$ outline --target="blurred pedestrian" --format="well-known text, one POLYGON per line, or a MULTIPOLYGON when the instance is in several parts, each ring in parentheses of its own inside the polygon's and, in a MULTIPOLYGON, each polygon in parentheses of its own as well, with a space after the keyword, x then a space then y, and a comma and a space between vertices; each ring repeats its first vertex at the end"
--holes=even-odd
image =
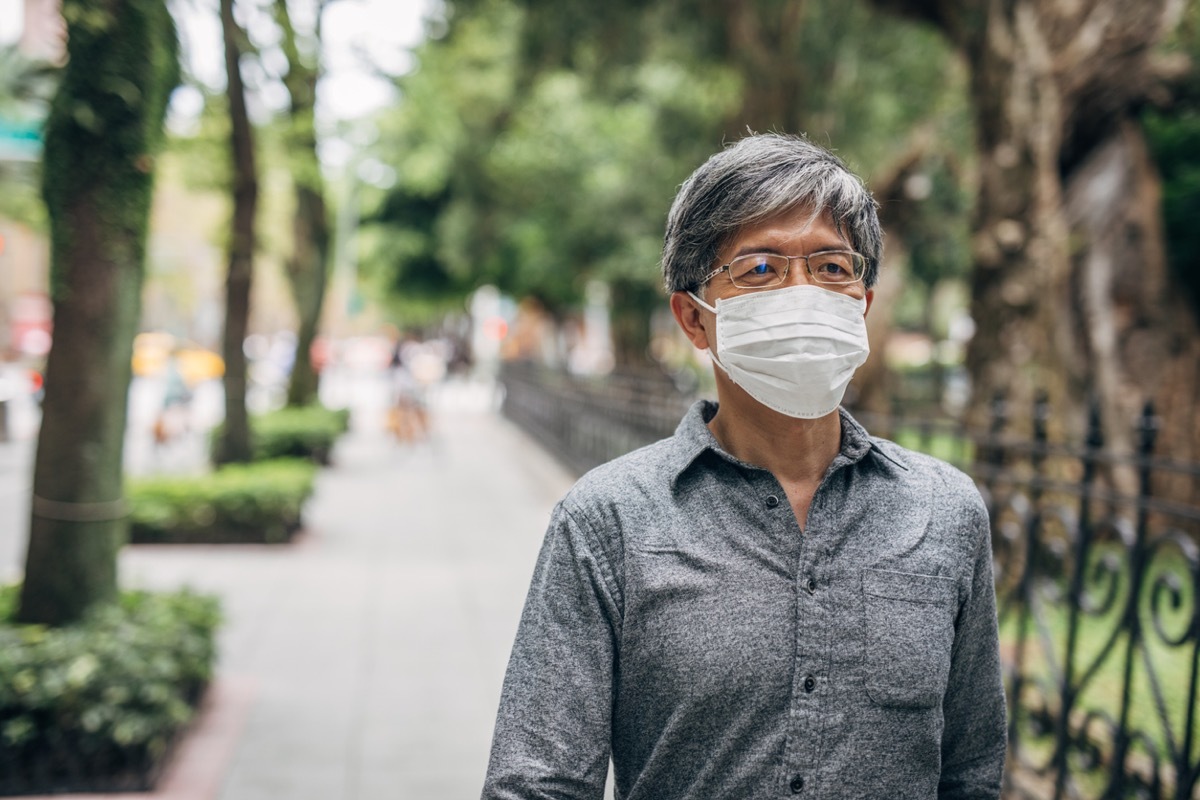
POLYGON ((154 444, 158 447, 163 447, 183 436, 190 427, 190 408, 193 394, 182 372, 177 352, 173 351, 168 358, 164 367, 163 378, 164 389, 161 409, 153 424, 152 433, 154 444))
POLYGON ((391 403, 387 412, 386 427, 389 433, 402 443, 413 443, 425 439, 429 432, 429 418, 426 396, 426 384, 421 374, 422 367, 421 346, 414 337, 404 337, 396 343, 389 368, 389 378, 391 386, 391 403))
POLYGON ((870 435, 839 405, 851 377, 868 355, 865 322, 883 248, 875 201, 837 157, 801 138, 764 134, 744 139, 706 161, 681 188, 668 218, 662 265, 674 318, 693 345, 712 354, 718 401, 695 403, 672 437, 613 461, 583 477, 555 509, 536 568, 507 671, 483 796, 487 799, 548 797, 600 800, 611 758, 618 797, 627 800, 741 800, 791 796, 819 798, 997 798, 1005 755, 1005 705, 1000 673, 988 516, 971 479, 945 464, 870 435))

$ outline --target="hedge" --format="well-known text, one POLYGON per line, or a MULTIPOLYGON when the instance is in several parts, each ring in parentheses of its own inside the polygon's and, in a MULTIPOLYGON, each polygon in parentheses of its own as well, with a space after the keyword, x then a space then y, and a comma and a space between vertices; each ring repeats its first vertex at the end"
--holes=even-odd
POLYGON ((144 478, 131 481, 126 491, 131 511, 130 539, 132 543, 278 543, 288 541, 301 524, 303 503, 312 495, 317 465, 304 459, 279 459, 270 461, 226 465, 207 475, 144 478))
POLYGON ((216 598, 185 592, 167 595, 135 591, 123 592, 118 601, 93 610, 81 623, 60 628, 15 624, 12 620, 19 587, 0 587, 0 795, 148 790, 156 779, 177 736, 191 718, 215 667, 215 633, 221 618, 216 598))
MULTIPOLYGON (((349 409, 334 410, 317 405, 296 408, 285 408, 263 414, 253 415, 250 420, 253 454, 254 460, 267 460, 279 458, 306 458, 323 465, 329 464, 331 451, 337 438, 349 429, 349 409)), ((213 431, 213 443, 217 441, 220 434, 220 426, 213 431)))

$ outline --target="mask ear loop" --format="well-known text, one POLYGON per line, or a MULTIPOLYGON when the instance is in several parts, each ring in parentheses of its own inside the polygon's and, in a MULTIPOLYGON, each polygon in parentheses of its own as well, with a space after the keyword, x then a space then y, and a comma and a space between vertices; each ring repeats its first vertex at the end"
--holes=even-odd
POLYGON ((709 305, 697 295, 693 291, 689 290, 687 294, 700 305, 715 315, 719 314, 717 308, 709 305))
MULTIPOLYGON (((699 297, 693 292, 690 289, 687 293, 694 301, 707 310, 711 312, 716 316, 720 316, 717 308, 711 306, 699 297)), ((710 358, 732 381, 732 377, 729 372, 719 360, 711 347, 709 350, 710 358)))

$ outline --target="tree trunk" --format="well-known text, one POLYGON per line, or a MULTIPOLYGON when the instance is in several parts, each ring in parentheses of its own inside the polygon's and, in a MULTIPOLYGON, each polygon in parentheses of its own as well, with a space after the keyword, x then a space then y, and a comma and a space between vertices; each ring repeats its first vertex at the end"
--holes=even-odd
POLYGON ((282 46, 288 63, 288 70, 284 82, 290 98, 291 135, 289 139, 289 155, 292 162, 296 204, 293 220, 293 252, 286 265, 287 274, 297 308, 299 323, 294 364, 287 397, 288 406, 305 405, 316 401, 319 377, 312 365, 311 348, 317 336, 327 283, 330 234, 323 182, 316 148, 315 119, 316 88, 320 75, 319 57, 321 15, 328 0, 319 1, 311 54, 306 58, 301 52, 286 0, 275 0, 275 14, 283 36, 282 46))
POLYGON ((985 3, 980 11, 982 27, 971 31, 965 49, 971 69, 971 88, 980 158, 980 186, 974 222, 974 264, 971 313, 977 330, 968 347, 967 360, 977 408, 1002 389, 1019 408, 1030 408, 1035 391, 1047 391, 1053 401, 1062 402, 1066 394, 1062 379, 1065 354, 1054 312, 1066 299, 1062 294, 1069 269, 1068 230, 1062 212, 1062 187, 1058 172, 1065 110, 1048 44, 1029 0, 1010 3, 985 3))
POLYGON ((611 326, 615 364, 622 368, 643 369, 653 363, 650 353, 651 330, 650 323, 653 311, 662 304, 661 294, 657 287, 638 282, 617 280, 611 283, 612 298, 611 303, 611 326))
MULTIPOLYGON (((312 362, 311 351, 318 333, 328 276, 329 229, 327 212, 322 189, 311 186, 296 185, 296 209, 293 227, 294 252, 287 264, 287 271, 299 318, 295 360, 288 391, 287 402, 289 406, 303 406, 317 401, 319 376, 312 362)), ((311 156, 315 163, 315 146, 311 156)))
MULTIPOLYGON (((1169 273, 1161 226, 1161 185, 1140 126, 1126 120, 1090 152, 1089 156, 1068 178, 1067 212, 1072 228, 1086 244, 1075 254, 1073 280, 1079 291, 1070 319, 1079 333, 1078 363, 1083 366, 1071 375, 1091 388, 1100 404, 1105 447, 1122 455, 1134 455, 1136 448, 1134 425, 1147 399, 1153 401, 1162 420, 1159 438, 1161 455, 1192 462, 1200 456, 1200 431, 1197 427, 1197 384, 1200 368, 1196 344, 1200 331, 1188 298, 1169 273)), ((1130 466, 1109 469, 1109 480, 1117 491, 1130 496, 1138 491, 1136 470, 1130 466)), ((1193 499, 1190 485, 1180 490, 1166 484, 1155 489, 1158 496, 1186 503, 1193 499)))
POLYGON ((795 0, 785 3, 749 3, 737 1, 717 0, 717 11, 725 20, 723 27, 727 36, 726 46, 729 58, 743 77, 744 87, 741 106, 725 128, 725 135, 732 139, 743 137, 748 129, 758 132, 773 130, 799 132, 804 130, 809 107, 806 103, 808 91, 808 79, 814 78, 808 71, 811 65, 798 58, 786 56, 795 52, 808 0, 795 0))
POLYGON ((247 113, 244 86, 240 68, 241 44, 246 37, 233 15, 233 0, 221 0, 221 16, 227 77, 227 92, 231 124, 231 151, 233 171, 233 208, 226 288, 226 309, 223 341, 225 416, 215 455, 216 464, 248 461, 252 458, 251 436, 246 405, 247 367, 244 345, 248 327, 253 269, 258 183, 255 156, 254 132, 247 113))
POLYGON ((137 328, 155 152, 160 143, 167 100, 178 79, 177 40, 164 0, 66 0, 63 11, 69 25, 68 61, 44 131, 43 191, 49 214, 52 247, 51 282, 55 324, 53 345, 47 360, 43 414, 35 461, 30 535, 18 619, 23 622, 59 625, 75 621, 92 605, 112 598, 116 591, 116 555, 127 533, 122 464, 133 338, 137 328))
POLYGON ((977 328, 967 356, 977 414, 998 390, 1024 408, 1037 390, 1046 390, 1061 412, 1054 417, 1081 430, 1087 388, 1098 395, 1110 444, 1128 450, 1131 409, 1152 398, 1184 418, 1165 421, 1168 427, 1191 431, 1195 413, 1176 397, 1174 386, 1195 386, 1198 366, 1192 346, 1197 320, 1168 284, 1157 182, 1135 119, 1151 93, 1162 90, 1163 65, 1153 50, 1178 23, 1183 4, 1167 0, 1022 0, 958 2, 947 0, 876 0, 876 4, 932 22, 946 32, 968 60, 980 163, 980 186, 975 219, 972 312, 977 328))

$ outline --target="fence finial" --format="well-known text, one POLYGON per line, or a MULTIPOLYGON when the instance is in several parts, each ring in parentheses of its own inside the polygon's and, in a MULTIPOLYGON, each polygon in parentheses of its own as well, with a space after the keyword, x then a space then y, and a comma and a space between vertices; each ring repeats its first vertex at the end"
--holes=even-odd
POLYGON ((1088 406, 1088 422, 1085 441, 1088 450, 1097 451, 1103 448, 1104 438, 1101 416, 1101 406, 1099 398, 1095 393, 1089 393, 1088 406))
POLYGON ((1140 454, 1144 457, 1149 458, 1153 453, 1160 426, 1160 422, 1155 413, 1153 401, 1147 401, 1139 418, 1138 429, 1139 434, 1140 454))
POLYGON ((1033 430, 1035 441, 1043 445, 1047 440, 1048 423, 1050 414, 1049 394, 1044 390, 1039 390, 1035 396, 1033 408, 1033 430))

